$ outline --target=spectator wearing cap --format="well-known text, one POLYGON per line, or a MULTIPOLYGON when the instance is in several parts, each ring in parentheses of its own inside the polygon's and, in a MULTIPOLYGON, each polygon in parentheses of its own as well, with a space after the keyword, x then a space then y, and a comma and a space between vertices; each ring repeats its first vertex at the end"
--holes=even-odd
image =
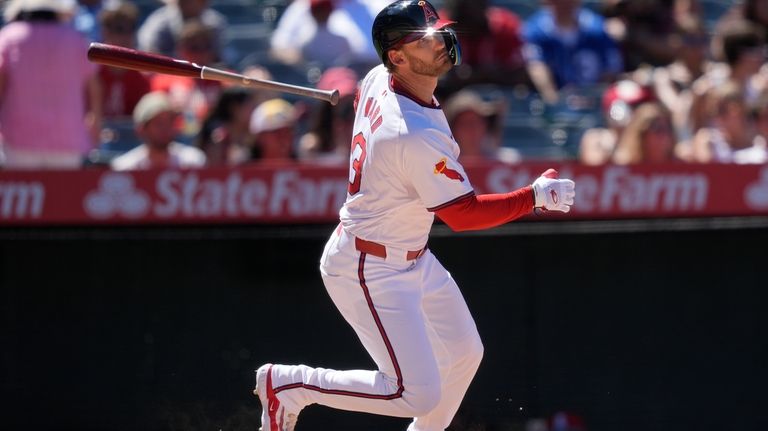
POLYGON ((327 103, 316 103, 310 117, 309 131, 299 138, 298 151, 299 159, 315 163, 333 165, 341 165, 349 162, 350 145, 355 115, 354 103, 358 82, 358 74, 351 69, 343 67, 334 67, 325 71, 318 82, 317 88, 325 90, 338 89, 340 95, 339 102, 334 106, 327 103))
POLYGON ((206 156, 200 149, 182 144, 174 141, 177 131, 178 112, 174 109, 167 94, 160 92, 151 92, 142 97, 134 110, 133 115, 137 136, 142 140, 142 144, 112 160, 111 167, 115 170, 130 170, 164 168, 193 168, 202 167, 206 162, 206 156))
POLYGON ((293 105, 285 100, 277 98, 268 100, 260 104, 252 113, 249 127, 254 139, 251 160, 270 163, 292 161, 296 159, 294 148, 294 128, 297 123, 297 112, 293 105))
POLYGON ((630 123, 634 109, 643 103, 652 101, 656 99, 651 87, 642 85, 630 79, 623 79, 608 87, 602 97, 602 107, 605 125, 604 127, 596 127, 587 129, 582 136, 579 146, 579 161, 586 165, 600 165, 610 162, 614 151, 626 127, 630 123))
MULTIPOLYGON (((150 82, 148 76, 138 71, 99 65, 98 73, 103 87, 103 115, 106 120, 130 117, 136 105, 141 97, 150 91, 150 82)), ((137 24, 139 19, 139 9, 131 2, 118 0, 107 4, 101 11, 98 17, 104 43, 130 48, 134 48, 137 24)))
POLYGON ((14 0, 5 7, 4 16, 7 24, 0 29, 0 127, 5 155, 5 167, 12 169, 72 169, 81 167, 84 158, 96 141, 101 125, 101 89, 95 65, 87 60, 87 44, 85 39, 67 23, 62 22, 62 17, 70 11, 63 0, 14 0))
POLYGON ((502 121, 505 107, 502 103, 486 101, 477 93, 468 87, 452 95, 443 105, 444 112, 454 138, 460 147, 459 161, 463 163, 490 161, 502 161, 512 163, 519 162, 520 156, 518 152, 512 148, 501 147, 502 121))

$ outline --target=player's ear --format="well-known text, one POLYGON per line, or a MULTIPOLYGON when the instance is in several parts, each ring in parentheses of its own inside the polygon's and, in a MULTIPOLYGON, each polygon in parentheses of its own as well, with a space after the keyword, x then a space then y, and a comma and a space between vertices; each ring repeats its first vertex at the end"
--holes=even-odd
POLYGON ((395 65, 402 65, 405 61, 404 55, 403 55, 402 51, 394 49, 393 49, 387 52, 390 61, 395 65))

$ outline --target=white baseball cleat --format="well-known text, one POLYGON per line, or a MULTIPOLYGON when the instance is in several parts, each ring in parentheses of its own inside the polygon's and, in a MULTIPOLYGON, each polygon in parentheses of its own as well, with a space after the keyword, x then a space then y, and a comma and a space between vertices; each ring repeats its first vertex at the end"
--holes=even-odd
POLYGON ((262 406, 261 425, 260 431, 293 431, 297 421, 298 413, 289 411, 279 402, 273 389, 271 372, 273 364, 264 364, 256 370, 256 387, 253 393, 259 397, 262 406))

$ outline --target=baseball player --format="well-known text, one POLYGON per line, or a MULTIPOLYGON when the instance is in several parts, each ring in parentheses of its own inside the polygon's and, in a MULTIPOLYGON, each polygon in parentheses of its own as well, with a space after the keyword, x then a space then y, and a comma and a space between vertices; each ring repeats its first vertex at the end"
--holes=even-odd
POLYGON ((460 48, 450 22, 439 18, 433 6, 425 0, 399 0, 385 7, 374 20, 372 32, 375 47, 384 64, 371 69, 358 88, 350 160, 348 196, 340 212, 341 222, 327 242, 319 268, 328 293, 377 365, 378 370, 337 370, 297 365, 264 364, 256 372, 256 391, 263 408, 261 429, 265 431, 293 430, 302 408, 315 403, 339 409, 414 418, 407 430, 429 431, 445 429, 450 423, 480 363, 483 348, 477 329, 456 282, 425 245, 435 214, 455 231, 491 228, 530 213, 535 207, 553 211, 568 212, 574 200, 574 182, 557 178, 552 169, 534 181, 532 185, 504 194, 476 195, 462 166, 457 161, 459 152, 444 115, 433 95, 439 77, 460 62, 460 48))

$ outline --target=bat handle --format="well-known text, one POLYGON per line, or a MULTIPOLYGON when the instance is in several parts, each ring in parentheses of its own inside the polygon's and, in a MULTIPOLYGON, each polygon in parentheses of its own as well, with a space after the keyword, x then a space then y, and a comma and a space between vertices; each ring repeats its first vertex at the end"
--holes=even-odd
POLYGON ((204 79, 221 81, 233 84, 251 87, 261 88, 310 97, 326 101, 335 106, 339 100, 339 91, 335 89, 333 90, 324 90, 305 87, 259 79, 249 78, 243 75, 209 67, 203 66, 200 72, 200 78, 204 79))

